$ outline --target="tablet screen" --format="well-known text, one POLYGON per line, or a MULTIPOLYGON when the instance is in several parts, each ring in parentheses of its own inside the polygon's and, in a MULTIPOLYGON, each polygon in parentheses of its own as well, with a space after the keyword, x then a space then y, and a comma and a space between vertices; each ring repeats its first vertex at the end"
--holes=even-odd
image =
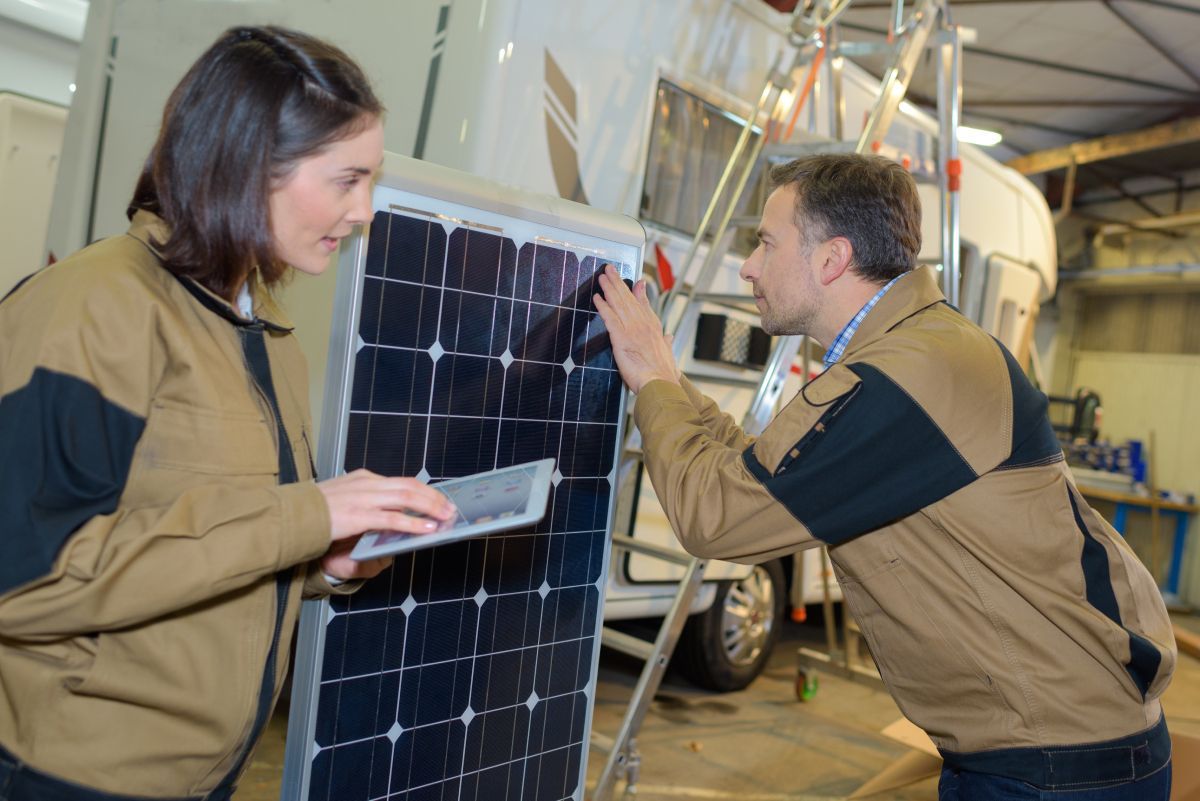
POLYGON ((458 514, 433 532, 417 534, 393 531, 381 531, 365 534, 352 554, 353 558, 366 559, 439 544, 462 537, 505 530, 537 522, 544 515, 554 459, 538 461, 443 481, 433 485, 453 502, 458 514))

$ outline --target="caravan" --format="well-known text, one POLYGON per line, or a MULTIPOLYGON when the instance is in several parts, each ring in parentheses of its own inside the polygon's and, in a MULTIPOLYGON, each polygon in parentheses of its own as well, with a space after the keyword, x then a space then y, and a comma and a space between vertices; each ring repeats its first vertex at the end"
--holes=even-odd
MULTIPOLYGON (((50 221, 48 250, 59 255, 125 229, 124 208, 158 125, 157 111, 185 68, 220 31, 236 23, 277 23, 320 33, 357 56, 372 76, 388 109, 386 148, 526 189, 556 195, 637 217, 647 232, 647 253, 659 252, 663 264, 679 267, 769 71, 790 59, 789 18, 760 0, 618 0, 603 4, 506 0, 431 0, 367 5, 308 1, 282 3, 223 0, 92 0, 50 221)), ((961 213, 962 310, 1020 354, 1028 351, 1036 308, 1055 290, 1055 238, 1048 206, 1033 184, 972 146, 962 146, 961 213)), ((690 674, 715 690, 742 687, 762 669, 775 638, 789 585, 793 605, 820 599, 820 573, 812 554, 759 566, 710 565, 680 655, 690 674)), ((812 144, 834 140, 839 127, 854 137, 876 103, 879 82, 852 64, 825 58, 801 113, 793 140, 812 144), (843 85, 838 104, 829 88, 837 72, 843 85)), ((680 570, 640 555, 614 559, 605 604, 606 619, 662 616, 671 604, 680 570)), ((311 367, 313 417, 319 419, 334 283, 332 273, 319 279, 296 281, 285 296, 311 367)), ((936 162, 937 122, 903 103, 883 148, 921 172, 936 162)), ((682 367, 734 415, 751 403, 744 368, 688 354, 682 367)), ((647 482, 636 483, 624 520, 631 536, 664 544, 675 542, 647 482)), ((920 188, 926 205, 923 260, 941 262, 937 192, 928 183, 920 188)), ((743 296, 736 243, 719 268, 714 290, 743 296)), ((717 305, 711 311, 752 328, 752 314, 717 305)), ((750 119, 761 137, 769 119, 750 119)), ((800 96, 803 69, 792 76, 800 96)), ((804 379, 796 375, 785 397, 804 379)))

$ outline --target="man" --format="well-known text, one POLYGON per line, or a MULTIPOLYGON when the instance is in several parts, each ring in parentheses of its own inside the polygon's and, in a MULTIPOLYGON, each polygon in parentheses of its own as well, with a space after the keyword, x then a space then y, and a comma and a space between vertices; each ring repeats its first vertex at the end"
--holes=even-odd
POLYGON ((920 245, 920 206, 915 184, 902 168, 884 158, 821 154, 776 167, 758 234, 760 243, 740 272, 752 285, 764 329, 772 335, 806 334, 829 346, 825 371, 789 402, 756 441, 681 377, 641 283, 631 293, 610 269, 595 302, 610 332, 618 369, 637 398, 634 416, 642 435, 647 470, 680 541, 693 555, 752 563, 820 544, 827 544, 846 601, 864 633, 884 681, 905 715, 929 733, 944 757, 941 801, 1007 799, 1167 801, 1170 783, 1170 743, 1158 698, 1168 683, 1177 657, 1169 620, 1154 581, 1115 531, 1088 507, 1073 484, 1046 415, 1046 401, 1003 347, 946 303, 929 268, 914 269, 920 245))

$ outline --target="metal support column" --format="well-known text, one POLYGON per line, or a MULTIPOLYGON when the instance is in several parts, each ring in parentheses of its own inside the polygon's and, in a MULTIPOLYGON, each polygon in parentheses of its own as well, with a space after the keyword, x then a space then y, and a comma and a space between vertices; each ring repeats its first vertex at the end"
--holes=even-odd
POLYGON ((938 84, 939 152, 939 179, 941 202, 941 241, 944 293, 951 305, 958 307, 960 303, 961 268, 960 261, 960 184, 962 167, 959 156, 958 135, 961 113, 961 67, 962 45, 959 30, 955 25, 944 28, 944 37, 937 61, 938 84))

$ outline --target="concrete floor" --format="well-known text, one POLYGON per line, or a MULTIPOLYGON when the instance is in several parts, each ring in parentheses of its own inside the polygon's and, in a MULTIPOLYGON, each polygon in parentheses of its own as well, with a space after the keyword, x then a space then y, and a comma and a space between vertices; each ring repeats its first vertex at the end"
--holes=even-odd
MULTIPOLYGON (((829 801, 841 799, 909 750, 879 733, 881 729, 900 717, 896 705, 882 689, 821 673, 817 696, 802 705, 794 696, 797 647, 822 647, 823 636, 819 625, 788 623, 768 669, 748 690, 719 696, 698 690, 670 673, 654 702, 638 740, 642 762, 636 798, 646 801, 701 799, 708 801, 829 801)), ((594 727, 601 732, 615 734, 641 665, 627 657, 604 651, 601 658, 594 727)), ((278 714, 236 796, 236 801, 274 801, 278 800, 286 721, 278 714)), ((1174 679, 1163 700, 1171 730, 1200 736, 1200 661, 1182 655, 1174 679)), ((876 797, 896 801, 931 801, 937 797, 935 777, 876 797)), ((593 751, 589 758, 588 781, 590 788, 604 765, 604 755, 593 751)), ((1178 624, 1200 633, 1200 616, 1176 616, 1178 624)))

